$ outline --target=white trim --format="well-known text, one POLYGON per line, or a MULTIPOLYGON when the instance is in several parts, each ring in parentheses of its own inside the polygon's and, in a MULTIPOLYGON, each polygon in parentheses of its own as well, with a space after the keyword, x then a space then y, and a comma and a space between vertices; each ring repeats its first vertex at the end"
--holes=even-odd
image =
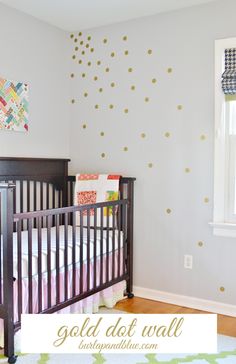
POLYGON ((217 236, 221 236, 228 237, 236 238, 236 224, 230 223, 218 223, 210 222, 209 225, 213 227, 213 234, 217 236))
POLYGON ((209 312, 230 316, 236 317, 236 306, 219 302, 201 299, 193 297, 175 294, 173 293, 161 291, 140 287, 134 286, 134 294, 135 296, 148 299, 167 303, 185 307, 196 309, 209 312))

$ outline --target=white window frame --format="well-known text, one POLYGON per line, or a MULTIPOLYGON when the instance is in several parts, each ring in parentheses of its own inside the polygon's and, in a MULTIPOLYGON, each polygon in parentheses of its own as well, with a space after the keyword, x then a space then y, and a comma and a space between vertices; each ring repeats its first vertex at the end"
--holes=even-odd
POLYGON ((221 80, 222 73, 224 69, 224 52, 226 48, 236 48, 236 38, 228 38, 228 39, 215 40, 215 139, 214 170, 214 201, 213 222, 209 223, 212 225, 214 235, 230 237, 236 237, 236 220, 233 220, 232 216, 229 216, 229 208, 228 210, 229 203, 228 199, 230 186, 228 176, 229 176, 228 172, 230 167, 229 156, 229 144, 228 142, 229 138, 226 138, 226 122, 225 115, 226 109, 225 96, 222 91, 221 80))

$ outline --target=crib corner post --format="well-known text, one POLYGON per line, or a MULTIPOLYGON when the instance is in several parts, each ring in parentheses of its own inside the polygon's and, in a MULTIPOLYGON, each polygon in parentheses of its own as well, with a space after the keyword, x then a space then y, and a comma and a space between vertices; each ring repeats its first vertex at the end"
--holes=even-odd
POLYGON ((134 183, 135 179, 131 178, 130 178, 128 182, 127 190, 128 208, 127 215, 128 219, 127 224, 127 270, 128 274, 127 285, 127 297, 129 298, 133 298, 134 294, 133 293, 133 235, 134 213, 134 183))
POLYGON ((16 360, 16 356, 14 354, 14 321, 13 298, 13 224, 14 220, 13 211, 13 192, 15 185, 9 184, 0 184, 1 200, 2 227, 3 245, 3 298, 4 320, 4 354, 9 357, 8 362, 13 364, 16 360))

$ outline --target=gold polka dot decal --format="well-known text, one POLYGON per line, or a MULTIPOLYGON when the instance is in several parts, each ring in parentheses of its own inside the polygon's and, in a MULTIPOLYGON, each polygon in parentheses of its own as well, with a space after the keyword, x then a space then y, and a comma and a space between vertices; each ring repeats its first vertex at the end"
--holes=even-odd
POLYGON ((188 168, 185 168, 185 173, 190 173, 191 169, 190 171, 190 168, 186 167, 188 168))
POLYGON ((128 37, 127 36, 123 36, 122 40, 123 38, 123 41, 127 41, 128 37))
POLYGON ((75 51, 79 51, 77 50, 79 49, 77 45, 75 48, 75 51))
POLYGON ((154 84, 157 82, 156 78, 153 78, 152 81, 153 85, 154 84))
POLYGON ((74 38, 74 34, 71 34, 70 37, 72 40, 74 38))
POLYGON ((105 72, 109 72, 111 70, 107 67, 105 70, 105 72))
POLYGON ((141 138, 145 138, 146 136, 146 134, 145 133, 141 133, 141 138))
POLYGON ((115 87, 115 83, 113 81, 110 85, 111 87, 115 87))
POLYGON ((74 73, 71 73, 70 77, 73 78, 74 78, 75 74, 74 76, 74 73))
POLYGON ((97 65, 101 65, 101 61, 97 61, 97 65))
POLYGON ((100 93, 103 92, 103 88, 99 88, 99 91, 100 93))
POLYGON ((109 41, 105 38, 103 40, 104 45, 105 44, 109 41))
POLYGON ((133 91, 135 90, 135 86, 133 84, 131 87, 132 92, 133 91))
POLYGON ((149 56, 150 55, 152 54, 152 50, 150 49, 149 48, 147 52, 149 56))
POLYGON ((89 44, 88 43, 84 46, 87 48, 89 48, 89 44))
POLYGON ((90 61, 86 64, 89 66, 91 66, 91 62, 90 61))
POLYGON ((198 244, 199 247, 203 247, 203 242, 201 241, 199 241, 198 244))
POLYGON ((94 81, 97 81, 98 79, 98 77, 96 76, 94 76, 94 81))
POLYGON ((130 73, 134 71, 133 70, 130 66, 130 68, 128 68, 128 72, 130 73))
POLYGON ((99 109, 99 105, 97 103, 95 106, 95 109, 99 109))
POLYGON ((81 59, 77 62, 80 64, 82 64, 82 60, 81 59))
POLYGON ((73 105, 75 103, 75 99, 72 99, 71 102, 73 105))
POLYGON ((147 103, 148 101, 149 103, 149 97, 145 97, 144 101, 147 103))
POLYGON ((127 51, 126 49, 124 52, 125 53, 123 54, 127 56, 129 53, 128 49, 127 51))
POLYGON ((128 150, 128 147, 124 147, 123 150, 125 152, 129 151, 128 150))
POLYGON ((169 138, 171 134, 169 133, 171 132, 167 132, 164 134, 166 138, 169 138))
POLYGON ((81 54, 84 55, 85 55, 85 51, 82 51, 81 54))
POLYGON ((167 214, 171 214, 172 210, 169 208, 167 208, 166 211, 167 214))
POLYGON ((83 45, 83 41, 80 41, 80 45, 83 45))
POLYGON ((126 113, 126 114, 130 111, 127 109, 128 108, 124 109, 124 113, 126 113))
POLYGON ((73 54, 72 59, 76 59, 76 56, 74 55, 73 54))
POLYGON ((86 123, 85 125, 84 123, 82 126, 83 129, 86 129, 87 127, 86 123))
POLYGON ((169 67, 167 70, 167 73, 172 73, 173 71, 173 69, 169 67))
POLYGON ((112 58, 115 57, 115 53, 113 51, 110 55, 112 58))
POLYGON ((221 293, 225 292, 225 287, 221 286, 220 288, 220 292, 223 292, 221 293))
POLYGON ((110 109, 113 109, 114 107, 113 103, 112 105, 111 103, 109 106, 110 109))
POLYGON ((91 36, 88 36, 87 39, 89 42, 91 40, 91 36))
POLYGON ((82 36, 82 32, 79 32, 78 36, 81 37, 82 36))
POLYGON ((84 97, 87 97, 88 95, 88 93, 86 91, 84 94, 84 97))
POLYGON ((78 41, 77 37, 76 39, 75 37, 74 42, 77 43, 78 41))
POLYGON ((101 156, 103 158, 105 158, 105 153, 102 153, 101 156))
POLYGON ((103 132, 104 131, 100 132, 100 136, 102 136, 102 137, 106 134, 103 132))
POLYGON ((202 141, 205 141, 206 139, 206 135, 202 134, 200 137, 201 142, 202 141))
POLYGON ((87 77, 86 76, 85 72, 84 74, 83 72, 81 76, 83 77, 81 78, 83 78, 87 77))
POLYGON ((183 105, 177 105, 177 109, 180 110, 184 109, 183 108, 183 105))
POLYGON ((153 163, 148 163, 148 168, 153 168, 153 163))
POLYGON ((207 197, 204 198, 204 203, 207 203, 205 204, 209 203, 209 198, 207 197))
POLYGON ((94 52, 94 48, 91 48, 90 51, 92 54, 94 52))

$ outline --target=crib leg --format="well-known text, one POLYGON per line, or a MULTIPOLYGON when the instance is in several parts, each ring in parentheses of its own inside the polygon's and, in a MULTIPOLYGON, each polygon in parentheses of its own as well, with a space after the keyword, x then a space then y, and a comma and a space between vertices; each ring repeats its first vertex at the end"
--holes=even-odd
POLYGON ((8 358, 8 362, 9 364, 13 364, 16 363, 17 359, 17 355, 12 355, 12 356, 8 358))

